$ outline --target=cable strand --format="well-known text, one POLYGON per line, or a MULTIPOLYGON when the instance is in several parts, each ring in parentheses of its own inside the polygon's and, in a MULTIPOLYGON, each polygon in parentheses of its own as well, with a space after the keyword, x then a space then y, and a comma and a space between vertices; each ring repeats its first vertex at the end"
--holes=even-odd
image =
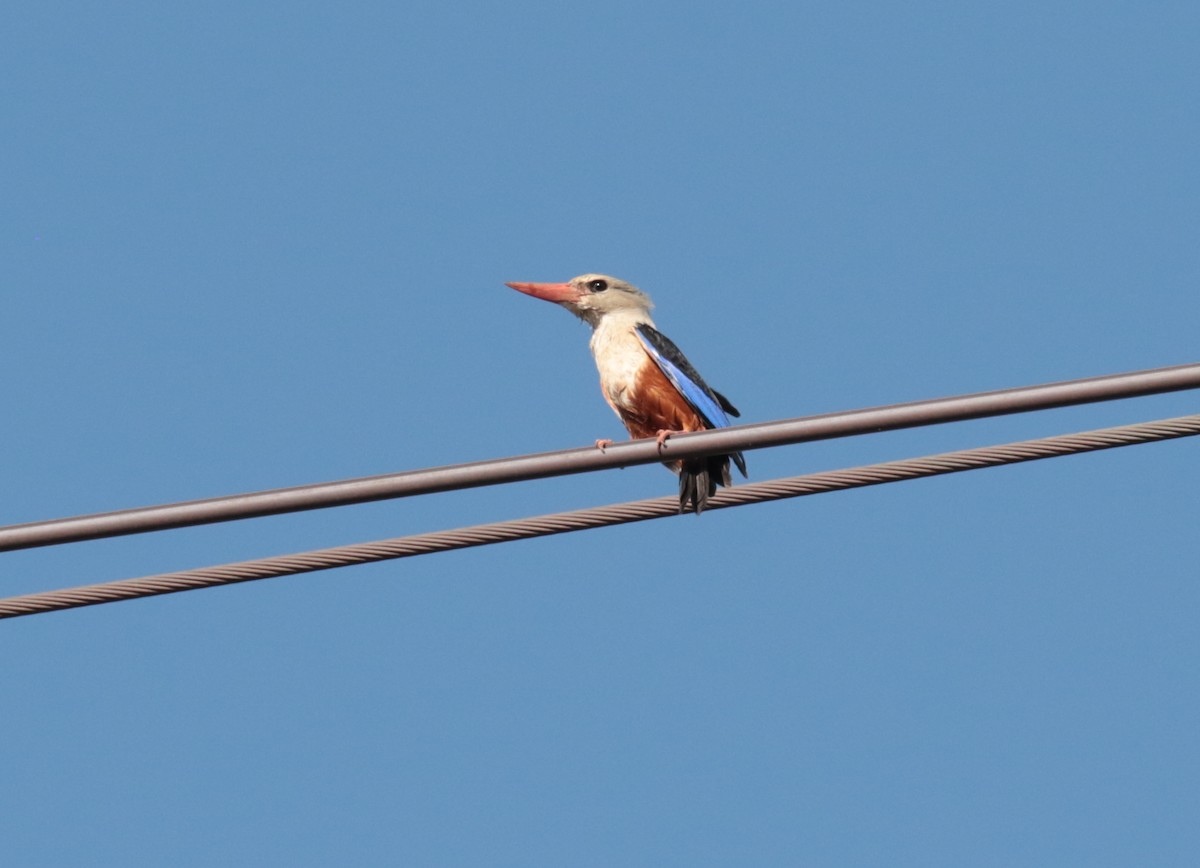
POLYGON ((654 463, 666 456, 682 459, 843 437, 1200 388, 1200 363, 1196 363, 847 411, 726 428, 671 437, 660 452, 653 439, 617 443, 603 451, 590 447, 510 457, 477 462, 71 517, 0 527, 0 552, 347 505, 454 490, 654 463))
MULTIPOLYGON (((10 618, 196 589, 323 570, 622 524, 678 515, 677 497, 669 496, 636 501, 293 554, 0 599, 0 618, 10 618)), ((1179 438, 1200 435, 1200 414, 1156 421, 778 479, 723 489, 709 501, 708 511, 803 496, 1179 438)))

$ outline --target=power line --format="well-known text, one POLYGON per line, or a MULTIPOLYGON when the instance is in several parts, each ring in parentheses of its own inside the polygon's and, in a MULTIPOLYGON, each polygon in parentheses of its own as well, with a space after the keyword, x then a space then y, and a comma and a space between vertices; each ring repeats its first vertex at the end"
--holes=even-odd
POLYGON ((667 441, 661 454, 652 439, 619 443, 603 451, 588 447, 175 503, 0 527, 0 552, 346 505, 658 462, 665 456, 683 458, 791 444, 1199 388, 1200 363, 1184 365, 790 419, 676 436, 667 441))
MULTIPOLYGON (((669 496, 593 508, 267 558, 0 599, 0 619, 130 599, 401 558, 677 515, 677 497, 669 496)), ((1200 434, 1200 414, 1177 418, 1012 443, 742 485, 720 491, 710 500, 707 511, 737 506, 926 477, 1196 435, 1200 434)))

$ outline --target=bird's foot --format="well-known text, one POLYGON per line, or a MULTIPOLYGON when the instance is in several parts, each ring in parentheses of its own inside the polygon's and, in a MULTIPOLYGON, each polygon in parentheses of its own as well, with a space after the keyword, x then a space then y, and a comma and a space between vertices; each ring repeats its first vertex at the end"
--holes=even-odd
POLYGON ((596 448, 603 452, 604 452, 607 447, 613 445, 614 441, 610 439, 596 439, 594 442, 596 448))
POLYGON ((679 432, 667 429, 661 429, 656 432, 656 440, 659 451, 662 451, 663 448, 667 439, 672 435, 679 432))

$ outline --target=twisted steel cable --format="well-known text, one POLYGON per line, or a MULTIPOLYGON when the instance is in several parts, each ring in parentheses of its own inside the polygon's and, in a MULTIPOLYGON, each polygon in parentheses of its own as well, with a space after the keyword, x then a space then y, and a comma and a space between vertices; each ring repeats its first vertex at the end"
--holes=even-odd
MULTIPOLYGON (((587 447, 233 495, 0 527, 0 552, 338 506, 659 462, 664 457, 651 439, 614 444, 603 452, 587 447)), ((1200 388, 1200 362, 1066 381, 744 425, 671 437, 664 449, 673 458, 688 458, 1046 409, 1200 388)))
MULTIPOLYGON (((669 496, 346 546, 0 599, 0 619, 156 595, 308 572, 672 516, 678 513, 677 497, 669 496)), ((1184 437, 1200 435, 1200 414, 1182 417, 908 459, 743 485, 721 491, 709 501, 708 510, 712 510, 905 480, 1184 437)))

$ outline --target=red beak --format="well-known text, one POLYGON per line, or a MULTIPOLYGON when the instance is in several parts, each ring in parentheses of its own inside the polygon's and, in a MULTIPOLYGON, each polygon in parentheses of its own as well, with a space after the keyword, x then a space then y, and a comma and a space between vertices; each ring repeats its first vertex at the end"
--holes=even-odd
POLYGON ((505 284, 514 289, 537 298, 556 303, 573 303, 578 301, 582 294, 578 288, 569 283, 542 283, 510 282, 505 284))

